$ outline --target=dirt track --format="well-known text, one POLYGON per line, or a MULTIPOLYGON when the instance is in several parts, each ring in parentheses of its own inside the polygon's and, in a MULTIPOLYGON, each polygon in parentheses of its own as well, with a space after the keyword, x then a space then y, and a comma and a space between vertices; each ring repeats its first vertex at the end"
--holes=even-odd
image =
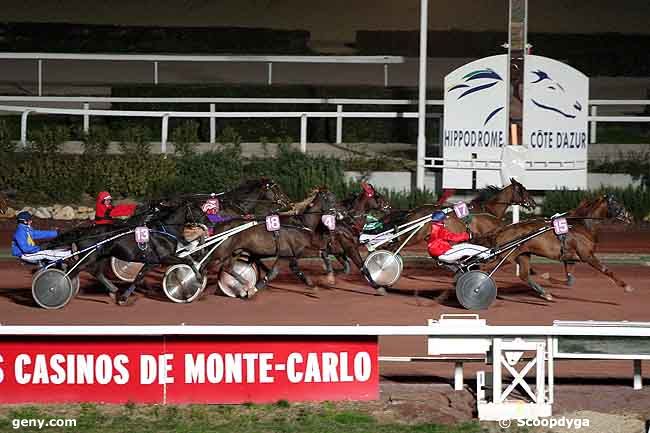
MULTIPOLYGON (((92 277, 83 274, 81 294, 62 310, 47 311, 37 307, 31 297, 31 276, 29 268, 9 259, 0 262, 0 324, 60 325, 113 324, 187 324, 296 325, 337 324, 425 325, 428 318, 437 318, 442 314, 468 312, 457 304, 454 297, 440 305, 435 298, 453 286, 451 274, 434 268, 430 262, 408 261, 404 275, 386 296, 377 296, 357 272, 339 277, 335 288, 321 288, 317 291, 305 288, 285 267, 269 289, 260 293, 252 300, 242 300, 213 295, 217 286, 211 281, 204 297, 193 304, 179 305, 168 302, 160 292, 159 276, 152 274, 147 278, 148 294, 138 294, 136 302, 131 306, 119 307, 111 303, 92 277)), ((496 275, 500 296, 489 310, 479 313, 489 324, 550 325, 555 320, 613 320, 650 321, 650 267, 642 265, 611 265, 611 269, 636 289, 633 294, 626 294, 606 278, 586 265, 577 265, 577 282, 574 288, 546 285, 553 293, 555 302, 540 300, 514 276, 512 268, 505 267, 496 275)), ((556 362, 557 396, 556 413, 588 408, 601 411, 650 416, 650 391, 632 392, 632 362, 556 362)), ((400 386, 398 395, 414 392, 424 401, 432 397, 428 384, 450 381, 453 377, 452 365, 423 363, 382 363, 383 393, 388 382, 400 386)), ((640 232, 606 232, 601 235, 600 253, 649 253, 648 231, 640 232)), ((381 355, 426 356, 426 337, 382 337, 380 341, 381 355)), ((302 267, 315 278, 325 276, 319 261, 306 261, 302 267)), ((561 277, 561 266, 557 264, 536 264, 539 270, 561 277)), ((483 364, 466 365, 465 373, 469 383, 483 364)), ((452 393, 446 387, 440 398, 446 401, 452 393)), ((434 419, 442 421, 447 419, 436 413, 434 419)), ((410 252, 424 253, 416 246, 410 252)), ((455 419, 465 419, 469 412, 455 419)))

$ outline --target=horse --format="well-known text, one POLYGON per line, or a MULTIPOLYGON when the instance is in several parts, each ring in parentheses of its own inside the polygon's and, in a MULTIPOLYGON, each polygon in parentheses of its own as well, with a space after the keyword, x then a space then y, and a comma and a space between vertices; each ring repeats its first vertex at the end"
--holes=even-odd
MULTIPOLYGON (((275 258, 275 262, 267 272, 264 278, 256 283, 254 290, 249 290, 246 294, 249 298, 258 290, 262 289, 278 275, 277 266, 279 259, 288 259, 293 272, 301 281, 311 288, 315 287, 311 279, 302 272, 298 265, 298 260, 305 256, 307 252, 320 252, 325 246, 324 234, 327 230, 324 225, 321 217, 326 214, 337 214, 335 195, 325 187, 314 189, 306 199, 294 205, 292 210, 280 217, 281 223, 279 230, 270 233, 262 223, 229 238, 215 250, 213 257, 216 271, 232 269, 233 261, 238 254, 245 252, 249 254, 253 260, 259 263, 262 258, 275 258)), ((238 223, 224 224, 224 231, 236 227, 238 223)), ((238 276, 233 272, 229 273, 239 280, 238 276)))
MULTIPOLYGON (((126 221, 117 221, 112 225, 98 225, 78 227, 63 233, 50 243, 50 246, 70 245, 76 243, 80 239, 85 239, 95 242, 105 238, 104 234, 117 233, 130 230, 142 222, 144 217, 149 214, 151 209, 163 210, 167 212, 181 208, 190 213, 184 220, 176 219, 172 224, 168 221, 163 225, 168 232, 173 226, 174 236, 180 241, 190 241, 199 236, 207 236, 207 227, 210 223, 205 216, 200 206, 201 202, 214 194, 191 194, 176 197, 150 201, 139 205, 134 216, 126 221), (189 238, 186 229, 188 220, 191 226, 199 229, 189 238)), ((273 180, 266 178, 245 181, 237 187, 223 194, 224 211, 231 214, 239 212, 246 213, 261 207, 268 210, 282 209, 291 204, 290 200, 273 180)), ((118 294, 120 289, 106 277, 105 270, 110 266, 109 262, 110 258, 101 258, 95 265, 86 267, 86 271, 92 274, 107 288, 110 295, 118 294)), ((133 260, 128 262, 145 263, 139 260, 133 260)), ((136 280, 142 279, 139 272, 136 280)), ((169 263, 159 264, 176 264, 173 260, 169 263)), ((140 271, 148 271, 142 267, 140 271)))
POLYGON ((479 196, 472 200, 468 205, 469 215, 463 219, 458 218, 454 213, 448 214, 445 220, 445 227, 451 231, 456 232, 470 231, 471 233, 481 235, 492 231, 503 224, 503 218, 507 209, 511 205, 520 205, 529 210, 534 210, 537 205, 535 201, 523 185, 511 177, 510 185, 502 189, 492 185, 486 187, 479 191, 479 196))
MULTIPOLYGON (((632 287, 619 278, 615 274, 599 261, 595 254, 596 238, 593 229, 588 222, 608 219, 612 219, 627 224, 631 223, 632 219, 628 211, 612 195, 605 195, 585 203, 566 217, 573 225, 564 239, 549 231, 522 244, 506 259, 511 263, 518 263, 520 267, 520 279, 526 283, 541 297, 549 301, 553 299, 551 294, 530 277, 530 257, 535 255, 552 259, 565 263, 565 271, 572 276, 571 270, 575 263, 582 262, 587 263, 628 292, 634 291, 632 287)), ((481 243, 490 247, 498 246, 535 231, 549 224, 548 220, 536 219, 503 227, 483 238, 481 243)), ((496 266, 497 262, 492 266, 486 266, 488 272, 496 266)))
POLYGON ((73 244, 73 251, 79 251, 76 261, 71 264, 75 267, 71 273, 72 277, 84 270, 97 277, 100 282, 106 286, 111 294, 115 296, 116 302, 121 305, 126 304, 129 296, 133 292, 144 276, 152 267, 159 265, 172 265, 182 263, 191 267, 198 276, 201 270, 195 268, 193 261, 189 258, 181 259, 175 255, 179 245, 182 241, 183 228, 187 223, 194 224, 205 223, 207 219, 198 207, 189 202, 182 206, 176 207, 166 206, 163 202, 151 207, 145 212, 140 212, 127 220, 124 224, 103 233, 79 239, 73 244), (127 262, 144 263, 130 287, 121 291, 105 278, 104 269, 111 256, 127 262), (133 233, 134 227, 146 227, 149 234, 149 241, 144 245, 138 243, 133 233), (194 221, 195 214, 203 218, 194 221))
MULTIPOLYGON (((327 275, 327 281, 330 286, 335 284, 334 274, 335 272, 329 259, 329 255, 334 255, 337 260, 344 266, 340 272, 347 274, 351 271, 349 261, 351 255, 345 252, 356 247, 357 253, 360 246, 359 238, 366 220, 366 216, 370 210, 379 210, 385 214, 390 211, 391 206, 387 199, 382 195, 370 184, 361 182, 362 192, 352 194, 347 198, 341 201, 338 206, 342 211, 342 219, 338 222, 335 231, 337 241, 344 243, 334 247, 330 242, 328 249, 321 251, 321 256, 325 264, 327 275), (337 247, 337 252, 332 250, 337 247)), ((355 264, 360 270, 363 263, 359 263, 360 257, 358 254, 352 254, 355 258, 355 264)))
MULTIPOLYGON (((450 231, 458 232, 469 231, 473 233, 486 233, 501 225, 501 221, 509 205, 520 205, 528 209, 533 209, 537 206, 529 192, 524 186, 512 177, 508 186, 501 188, 491 185, 480 190, 478 196, 469 203, 470 216, 464 220, 459 219, 455 214, 450 213, 445 220, 445 225, 450 231)), ((421 206, 409 212, 404 216, 398 217, 396 221, 389 217, 384 226, 403 224, 416 220, 448 206, 445 202, 421 206)), ((413 236, 412 241, 416 243, 427 239, 429 235, 429 230, 421 229, 413 236)))

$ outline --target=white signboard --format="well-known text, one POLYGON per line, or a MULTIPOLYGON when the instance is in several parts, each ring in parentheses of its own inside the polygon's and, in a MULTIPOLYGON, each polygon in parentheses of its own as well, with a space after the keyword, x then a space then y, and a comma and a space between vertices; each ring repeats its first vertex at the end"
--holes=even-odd
POLYGON ((533 161, 551 162, 548 167, 558 166, 558 170, 537 170, 528 166, 524 185, 529 189, 578 188, 585 189, 587 185, 587 169, 575 170, 566 170, 573 165, 565 165, 564 171, 558 163, 569 161, 587 161, 588 141, 588 98, 589 84, 588 77, 570 66, 549 58, 532 55, 527 55, 525 60, 523 142, 528 148, 528 158, 533 161))
MULTIPOLYGON (((499 55, 476 60, 455 70, 445 77, 444 106, 443 155, 446 160, 487 160, 500 160, 502 147, 508 144, 507 93, 507 55, 499 55)), ((472 188, 472 171, 466 162, 467 169, 444 168, 443 173, 443 188, 459 188, 468 189, 472 188)), ((476 170, 476 187, 492 184, 501 184, 499 171, 491 170, 476 170)))
POLYGON ((488 185, 505 186, 513 176, 528 188, 542 190, 559 188, 586 189, 587 185, 588 115, 588 77, 570 66, 552 59, 526 54, 524 77, 522 146, 508 146, 510 130, 506 103, 508 85, 507 54, 480 59, 460 67, 445 77, 443 151, 446 166, 443 170, 443 188, 471 189, 474 185, 480 188, 488 185), (497 161, 501 163, 487 165, 484 161, 497 161), (458 163, 460 168, 446 168, 452 165, 458 163), (480 162, 472 167, 472 160, 480 162))

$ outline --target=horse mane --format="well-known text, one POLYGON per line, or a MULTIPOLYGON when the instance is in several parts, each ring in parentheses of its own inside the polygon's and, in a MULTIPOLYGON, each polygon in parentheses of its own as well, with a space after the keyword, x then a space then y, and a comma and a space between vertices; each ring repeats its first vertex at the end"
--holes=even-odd
POLYGON ((478 196, 471 201, 471 203, 484 203, 492 198, 502 191, 502 189, 494 185, 488 185, 478 191, 478 196))
POLYGON ((290 210, 282 214, 295 215, 304 213, 307 208, 313 201, 321 190, 320 188, 313 188, 304 200, 293 204, 290 210))
POLYGON ((357 199, 360 193, 359 192, 355 193, 354 192, 349 194, 346 198, 341 201, 341 205, 346 208, 350 208, 357 199))

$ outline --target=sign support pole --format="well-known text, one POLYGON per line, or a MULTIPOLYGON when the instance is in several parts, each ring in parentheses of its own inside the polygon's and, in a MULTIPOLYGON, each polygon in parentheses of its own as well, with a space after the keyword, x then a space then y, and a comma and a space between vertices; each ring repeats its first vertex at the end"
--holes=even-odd
POLYGON ((427 43, 428 21, 428 0, 420 0, 420 37, 418 99, 418 125, 417 148, 416 188, 424 190, 424 176, 425 170, 424 165, 424 161, 426 154, 426 137, 425 130, 426 114, 427 60, 427 43))

